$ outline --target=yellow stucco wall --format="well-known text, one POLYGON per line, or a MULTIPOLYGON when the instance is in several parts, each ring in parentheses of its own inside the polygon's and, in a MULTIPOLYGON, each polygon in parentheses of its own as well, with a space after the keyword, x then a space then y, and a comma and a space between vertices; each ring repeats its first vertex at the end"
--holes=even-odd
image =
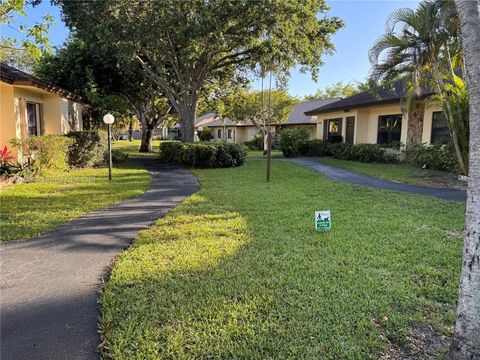
POLYGON ((37 103, 42 105, 43 110, 44 134, 64 134, 71 130, 81 130, 83 127, 82 112, 82 108, 81 104, 61 97, 56 94, 52 94, 44 90, 35 88, 30 86, 22 86, 12 85, 0 82, 1 108, 1 126, 0 141, 3 142, 7 139, 21 136, 20 127, 19 100, 23 99, 29 102, 37 103), (75 113, 78 121, 73 129, 68 120, 69 102, 73 105, 72 109, 75 113))
MULTIPOLYGON (((382 106, 376 106, 361 108, 345 112, 346 111, 339 111, 330 113, 320 114, 317 115, 317 131, 316 133, 317 139, 323 139, 323 122, 326 120, 340 118, 342 119, 342 135, 345 142, 346 130, 346 118, 351 116, 355 117, 354 144, 367 143, 376 143, 378 134, 378 120, 379 116, 386 115, 402 114, 400 105, 384 105, 382 106)), ((407 132, 407 120, 406 116, 403 116, 402 121, 401 141, 405 144, 407 132)))
POLYGON ((17 137, 17 125, 15 119, 14 90, 13 86, 5 83, 0 82, 0 145, 3 149, 4 144, 10 148, 8 141, 13 138, 17 137))

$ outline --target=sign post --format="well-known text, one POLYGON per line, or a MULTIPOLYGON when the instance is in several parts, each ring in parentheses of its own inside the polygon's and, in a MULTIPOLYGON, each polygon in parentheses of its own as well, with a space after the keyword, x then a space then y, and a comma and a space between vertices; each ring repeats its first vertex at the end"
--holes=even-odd
POLYGON ((318 231, 326 231, 331 229, 331 217, 330 210, 327 210, 323 211, 315 211, 315 229, 318 231))

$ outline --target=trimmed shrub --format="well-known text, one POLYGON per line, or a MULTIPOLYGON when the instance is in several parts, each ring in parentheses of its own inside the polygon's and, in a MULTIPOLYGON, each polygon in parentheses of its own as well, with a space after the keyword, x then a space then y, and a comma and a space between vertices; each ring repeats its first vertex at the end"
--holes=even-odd
POLYGON ((88 167, 101 164, 105 162, 107 148, 108 134, 104 131, 71 131, 66 136, 75 140, 68 150, 68 162, 71 167, 88 167))
POLYGON ((329 144, 328 147, 329 153, 338 159, 365 162, 380 162, 387 163, 399 161, 398 155, 392 152, 388 152, 388 153, 377 144, 361 144, 353 145, 345 143, 338 143, 336 144, 329 144))
POLYGON ((350 149, 352 158, 358 161, 363 162, 385 162, 385 151, 381 149, 379 145, 375 144, 359 144, 357 145, 352 145, 351 150, 350 149))
POLYGON ((352 145, 345 143, 337 143, 333 144, 328 144, 328 149, 331 155, 338 159, 347 160, 353 160, 352 153, 352 145))
POLYGON ((293 129, 287 129, 283 130, 280 134, 280 149, 285 157, 293 157, 301 155, 301 150, 305 145, 309 139, 309 133, 307 129, 299 128, 295 128, 293 129))
POLYGON ((321 140, 310 140, 301 145, 300 150, 300 154, 303 156, 326 156, 331 155, 331 154, 328 148, 328 143, 325 142, 321 140))
POLYGON ((409 145, 405 151, 405 156, 406 162, 414 166, 426 169, 439 170, 454 172, 458 172, 458 163, 453 144, 444 145, 439 143, 430 146, 422 145, 409 145))
MULTIPOLYGON (((112 162, 115 163, 119 163, 124 162, 128 160, 128 154, 125 152, 121 150, 117 149, 112 149, 112 162)), ((106 154, 107 158, 108 156, 108 151, 106 154)), ((107 162, 108 161, 108 157, 105 161, 107 162)))
POLYGON ((246 150, 244 146, 238 144, 228 143, 184 143, 177 141, 165 141, 160 144, 160 157, 162 161, 172 163, 188 166, 203 168, 210 168, 233 167, 242 165, 246 159, 246 150))
POLYGON ((245 147, 246 145, 248 149, 253 150, 263 150, 263 137, 260 135, 256 135, 253 139, 244 143, 245 147))
POLYGON ((40 171, 53 169, 60 170, 65 170, 68 168, 67 161, 67 154, 69 147, 73 144, 73 140, 61 135, 45 135, 41 136, 35 136, 29 137, 23 140, 16 139, 12 140, 12 144, 18 149, 22 151, 23 156, 29 159, 28 161, 34 164, 40 171))

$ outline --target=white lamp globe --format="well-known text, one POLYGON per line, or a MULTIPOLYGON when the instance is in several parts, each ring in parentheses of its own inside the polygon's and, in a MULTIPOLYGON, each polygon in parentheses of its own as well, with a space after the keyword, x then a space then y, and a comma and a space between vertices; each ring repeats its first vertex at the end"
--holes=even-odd
POLYGON ((108 125, 109 125, 113 124, 115 119, 113 115, 109 113, 107 113, 103 118, 103 122, 108 125))
POLYGON ((203 128, 204 127, 201 126, 197 127, 197 130, 200 132, 204 131, 203 130, 203 128))

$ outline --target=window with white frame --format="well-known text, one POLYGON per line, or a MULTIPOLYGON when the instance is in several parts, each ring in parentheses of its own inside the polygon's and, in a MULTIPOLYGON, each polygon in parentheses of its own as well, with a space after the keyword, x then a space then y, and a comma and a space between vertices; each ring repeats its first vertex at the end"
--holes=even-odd
POLYGON ((439 111, 440 112, 433 112, 432 117, 431 141, 431 143, 439 143, 446 144, 451 141, 451 137, 448 125, 448 121, 445 116, 443 112, 439 111))

